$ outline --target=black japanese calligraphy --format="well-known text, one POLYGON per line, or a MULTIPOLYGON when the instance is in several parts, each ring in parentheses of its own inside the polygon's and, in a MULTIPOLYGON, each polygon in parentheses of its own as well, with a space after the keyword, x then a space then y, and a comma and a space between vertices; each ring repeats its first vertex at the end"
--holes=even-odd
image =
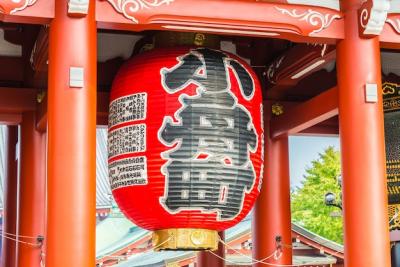
POLYGON ((217 212, 219 220, 225 220, 232 219, 240 213, 246 192, 250 192, 255 182, 256 175, 250 157, 250 152, 256 152, 258 136, 255 131, 251 116, 247 109, 238 103, 236 96, 232 93, 230 81, 229 70, 233 72, 239 84, 241 93, 246 99, 251 98, 254 92, 254 82, 245 68, 238 62, 222 52, 208 49, 202 48, 193 50, 188 54, 179 58, 180 63, 171 69, 162 69, 162 74, 164 90, 172 94, 177 93, 192 83, 198 85, 197 94, 192 97, 182 93, 179 98, 182 106, 175 114, 175 121, 170 117, 166 117, 159 131, 159 138, 164 144, 174 147, 162 155, 169 161, 163 166, 163 171, 166 176, 166 184, 165 195, 160 201, 169 212, 174 213, 184 210, 200 210, 206 212, 217 212))

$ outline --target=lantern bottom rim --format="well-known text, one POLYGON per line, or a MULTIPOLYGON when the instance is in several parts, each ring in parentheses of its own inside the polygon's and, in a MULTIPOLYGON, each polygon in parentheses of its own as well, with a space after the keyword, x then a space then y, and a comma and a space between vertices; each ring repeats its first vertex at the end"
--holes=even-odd
POLYGON ((163 250, 217 250, 218 248, 219 236, 217 231, 208 229, 192 228, 172 228, 170 229, 162 229, 154 231, 152 238, 154 250, 158 251, 163 250))

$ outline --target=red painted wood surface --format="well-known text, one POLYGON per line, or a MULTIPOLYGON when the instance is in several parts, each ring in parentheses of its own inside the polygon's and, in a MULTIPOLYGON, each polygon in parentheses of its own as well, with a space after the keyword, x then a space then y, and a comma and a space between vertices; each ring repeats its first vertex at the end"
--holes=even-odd
POLYGON ((395 49, 400 49, 400 14, 396 13, 389 13, 386 20, 385 26, 379 38, 381 42, 382 47, 386 48, 395 49))
POLYGON ((47 168, 48 182, 47 190, 48 195, 46 267, 95 266, 95 236, 96 214, 96 85, 97 78, 96 71, 97 45, 96 26, 94 13, 95 1, 90 1, 89 12, 88 16, 77 18, 67 16, 68 0, 57 0, 55 10, 55 18, 50 25, 49 54, 48 122, 48 164, 47 168), (83 88, 69 88, 69 75, 70 67, 80 67, 84 69, 83 88))
MULTIPOLYGON (((264 176, 261 191, 255 205, 252 233, 253 233, 253 258, 256 260, 261 260, 269 256, 277 250, 283 252, 278 260, 272 257, 264 262, 276 264, 292 264, 292 249, 286 246, 278 247, 276 239, 279 235, 282 239, 281 244, 292 245, 291 234, 291 220, 290 197, 289 157, 288 142, 288 137, 284 137, 275 139, 271 139, 268 130, 266 130, 265 139, 265 153, 264 176)), ((266 129, 269 129, 271 113, 270 106, 265 109, 265 123, 266 129)), ((257 267, 266 266, 263 263, 256 263, 252 266, 257 267)))
MULTIPOLYGON (((36 130, 35 115, 33 112, 25 112, 23 116, 21 127, 21 148, 20 157, 21 161, 20 168, 19 197, 19 207, 18 216, 19 220, 18 231, 19 235, 35 237, 41 236, 45 237, 46 181, 45 163, 46 157, 46 135, 40 133, 36 130)), ((40 267, 42 248, 29 246, 21 243, 18 248, 18 267, 40 267)), ((28 240, 31 242, 36 243, 36 240, 28 240)))
POLYGON ((326 120, 338 115, 338 91, 336 87, 334 87, 311 99, 291 107, 284 111, 284 113, 271 119, 270 130, 271 137, 274 138, 299 133, 326 120))
POLYGON ((363 39, 359 37, 358 24, 358 15, 357 10, 363 1, 355 0, 342 1, 343 7, 346 12, 345 23, 346 39, 338 42, 337 47, 337 68, 339 95, 339 118, 341 146, 341 156, 343 187, 344 228, 345 260, 346 266, 352 267, 371 266, 390 267, 390 260, 386 179, 385 172, 384 129, 382 103, 379 38, 363 39), (365 83, 373 83, 378 85, 377 93, 379 101, 375 103, 365 103, 365 83))
POLYGON ((17 0, 19 1, 11 0, 0 0, 0 20, 6 22, 18 23, 37 24, 48 24, 54 16, 54 6, 57 0, 17 0))
POLYGON ((18 140, 18 126, 7 126, 7 139, 6 147, 7 145, 6 160, 6 175, 4 183, 4 200, 2 246, 2 252, 0 260, 0 267, 16 267, 16 251, 17 245, 15 241, 8 239, 10 238, 14 239, 17 232, 17 212, 18 172, 18 162, 16 159, 16 147, 18 140), (7 233, 9 238, 6 238, 4 233, 7 233))
POLYGON ((165 30, 182 31, 205 32, 219 34, 240 35, 266 37, 282 38, 304 42, 311 42, 318 39, 330 42, 344 38, 342 12, 325 8, 300 5, 266 2, 240 0, 232 1, 210 0, 186 0, 172 1, 168 4, 164 4, 143 8, 128 4, 124 5, 127 1, 102 0, 97 3, 96 17, 100 28, 137 31, 150 30, 165 30), (310 19, 312 15, 314 19, 312 24, 310 19))
POLYGON ((335 46, 323 44, 297 44, 273 61, 267 68, 266 72, 267 86, 268 90, 273 90, 277 87, 275 90, 279 90, 279 87, 293 87, 302 79, 323 68, 329 63, 335 60, 336 55, 335 46))

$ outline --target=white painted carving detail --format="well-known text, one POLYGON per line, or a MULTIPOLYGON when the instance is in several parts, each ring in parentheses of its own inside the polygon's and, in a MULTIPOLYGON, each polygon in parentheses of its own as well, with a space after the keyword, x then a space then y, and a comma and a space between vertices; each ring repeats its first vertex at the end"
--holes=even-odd
POLYGON ((6 3, 0 4, 1 10, 4 10, 2 11, 0 11, 1 13, 5 12, 6 13, 12 14, 18 11, 20 11, 34 4, 37 0, 11 0, 11 3, 10 3, 6 1, 6 3), (5 10, 7 10, 7 11, 3 11, 5 10), (10 12, 7 12, 8 10, 10 12))
POLYGON ((374 0, 373 5, 371 9, 365 8, 360 12, 360 23, 362 28, 364 28, 363 33, 367 35, 379 35, 382 31, 386 21, 388 12, 390 8, 390 0, 374 0))
POLYGON ((282 55, 268 67, 266 74, 267 78, 271 83, 276 83, 273 80, 275 74, 277 70, 281 65, 286 56, 284 55, 282 55))
POLYGON ((89 2, 89 0, 70 0, 68 4, 68 13, 71 14, 88 14, 89 2))
POLYGON ((117 11, 121 13, 127 18, 131 20, 135 23, 139 23, 139 22, 135 17, 135 15, 139 10, 152 8, 153 7, 157 7, 165 4, 167 5, 173 2, 175 0, 108 0, 108 1, 117 11))
POLYGON ((327 28, 328 28, 335 19, 340 19, 342 15, 336 14, 323 14, 317 11, 310 9, 304 12, 300 13, 295 9, 294 9, 290 11, 286 9, 278 7, 275 7, 278 11, 285 15, 289 15, 291 17, 296 18, 300 21, 304 21, 314 27, 317 27, 308 35, 313 35, 318 33, 327 28))
POLYGON ((396 32, 400 34, 400 20, 399 18, 395 19, 389 19, 389 18, 385 21, 393 27, 396 32))

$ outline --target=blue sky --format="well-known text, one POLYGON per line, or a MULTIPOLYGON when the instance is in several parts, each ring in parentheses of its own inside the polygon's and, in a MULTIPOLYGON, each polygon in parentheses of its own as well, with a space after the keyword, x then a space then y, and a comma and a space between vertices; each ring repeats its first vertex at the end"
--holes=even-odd
POLYGON ((340 146, 339 139, 338 137, 334 137, 296 136, 290 136, 289 139, 289 147, 290 169, 291 187, 293 188, 299 186, 305 172, 306 167, 311 166, 311 161, 318 158, 318 154, 324 151, 327 147, 332 146, 339 150, 340 146))

